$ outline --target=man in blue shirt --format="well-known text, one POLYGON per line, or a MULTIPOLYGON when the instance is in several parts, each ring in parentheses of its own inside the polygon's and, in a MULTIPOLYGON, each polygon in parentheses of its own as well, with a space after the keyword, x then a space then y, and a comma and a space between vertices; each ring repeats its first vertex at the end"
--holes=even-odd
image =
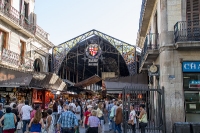
MULTIPOLYGON (((73 106, 69 106, 69 111, 63 112, 60 116, 57 123, 57 129, 58 133, 60 133, 60 128, 61 126, 62 133, 74 133, 76 128, 78 127, 78 121, 75 114, 72 112, 73 108, 73 106)), ((68 107, 66 106, 65 105, 64 110, 67 110, 68 107)))

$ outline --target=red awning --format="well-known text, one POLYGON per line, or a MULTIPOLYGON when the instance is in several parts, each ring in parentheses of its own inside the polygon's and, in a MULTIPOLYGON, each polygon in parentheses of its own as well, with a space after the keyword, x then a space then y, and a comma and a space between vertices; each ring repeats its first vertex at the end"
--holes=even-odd
POLYGON ((94 84, 102 80, 99 76, 95 75, 91 77, 80 82, 75 84, 74 86, 77 87, 82 87, 83 88, 88 86, 92 84, 94 84))

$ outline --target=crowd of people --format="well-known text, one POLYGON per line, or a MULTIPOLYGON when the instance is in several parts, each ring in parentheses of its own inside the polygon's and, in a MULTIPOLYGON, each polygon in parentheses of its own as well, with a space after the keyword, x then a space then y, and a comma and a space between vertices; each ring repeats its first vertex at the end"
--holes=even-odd
MULTIPOLYGON (((5 112, 2 112, 2 106, 0 103, 0 132, 7 133, 13 133, 22 129, 23 133, 27 132, 40 133, 80 133, 79 127, 81 126, 84 128, 86 133, 100 133, 103 129, 105 122, 109 122, 109 130, 115 132, 122 133, 122 129, 121 127, 123 119, 122 101, 118 101, 114 99, 109 101, 107 100, 97 100, 75 99, 70 101, 67 99, 61 99, 53 100, 51 99, 46 110, 42 110, 40 105, 34 104, 30 106, 28 101, 21 100, 17 101, 14 97, 9 106, 5 110, 5 112)), ((136 118, 138 118, 140 123, 139 124, 141 129, 141 133, 145 133, 145 128, 147 125, 147 117, 144 105, 140 105, 140 113, 141 114, 137 115, 134 109, 134 105, 130 106, 131 113, 130 111, 128 123, 132 128, 132 132, 135 133, 136 118)))

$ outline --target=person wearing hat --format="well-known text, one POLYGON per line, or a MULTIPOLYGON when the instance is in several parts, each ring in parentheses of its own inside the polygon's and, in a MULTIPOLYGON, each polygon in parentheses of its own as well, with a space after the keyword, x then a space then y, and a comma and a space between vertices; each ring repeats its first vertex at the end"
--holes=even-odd
POLYGON ((87 107, 88 110, 84 113, 83 126, 83 127, 88 128, 88 124, 87 126, 88 122, 88 118, 89 118, 91 114, 92 107, 93 106, 89 105, 87 107))

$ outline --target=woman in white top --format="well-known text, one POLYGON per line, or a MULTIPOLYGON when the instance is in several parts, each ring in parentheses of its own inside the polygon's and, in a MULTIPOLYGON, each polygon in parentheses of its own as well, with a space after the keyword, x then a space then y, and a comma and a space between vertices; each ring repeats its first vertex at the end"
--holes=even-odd
POLYGON ((53 110, 49 109, 47 111, 47 118, 46 129, 47 133, 55 133, 54 126, 54 121, 52 115, 52 111, 53 110))
POLYGON ((134 104, 133 104, 131 105, 130 106, 130 112, 131 110, 129 117, 129 121, 130 121, 132 122, 128 124, 130 124, 132 129, 132 133, 136 133, 136 128, 135 130, 136 122, 136 113, 134 109, 134 104))

